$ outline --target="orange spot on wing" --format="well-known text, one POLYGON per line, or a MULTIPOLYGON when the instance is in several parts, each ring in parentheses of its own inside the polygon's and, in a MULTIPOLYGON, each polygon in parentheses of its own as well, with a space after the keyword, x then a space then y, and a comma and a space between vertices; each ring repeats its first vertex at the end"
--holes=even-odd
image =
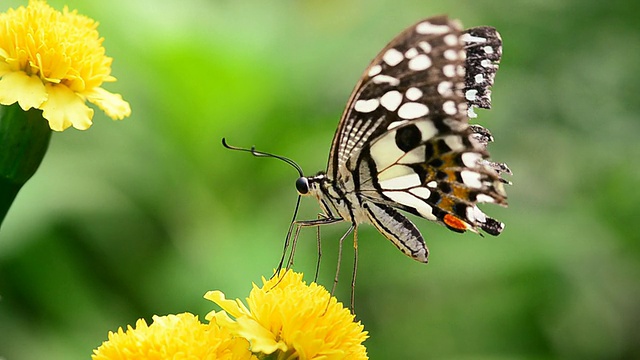
POLYGON ((467 230, 467 225, 463 221, 456 217, 452 215, 448 214, 446 214, 443 219, 444 223, 446 224, 452 228, 463 231, 467 230))

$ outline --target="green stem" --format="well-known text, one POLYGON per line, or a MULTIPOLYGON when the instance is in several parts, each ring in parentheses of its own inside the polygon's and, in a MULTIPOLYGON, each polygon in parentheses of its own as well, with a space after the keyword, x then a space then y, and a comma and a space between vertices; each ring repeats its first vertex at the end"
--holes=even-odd
POLYGON ((17 103, 9 106, 0 106, 0 226, 20 189, 31 177, 39 166, 47 150, 52 132, 47 122, 42 116, 42 111, 35 109, 23 111, 17 103))

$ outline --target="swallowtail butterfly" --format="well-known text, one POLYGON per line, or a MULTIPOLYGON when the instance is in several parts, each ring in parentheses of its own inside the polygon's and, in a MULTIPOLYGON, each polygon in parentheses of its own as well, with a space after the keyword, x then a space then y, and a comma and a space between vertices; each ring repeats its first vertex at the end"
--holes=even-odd
MULTIPOLYGON (((478 203, 492 203, 507 206, 507 198, 503 185, 509 182, 501 178, 501 173, 511 173, 506 164, 491 162, 486 147, 493 139, 489 131, 478 125, 469 125, 469 118, 475 118, 474 107, 490 108, 490 91, 502 52, 502 41, 497 31, 490 27, 479 27, 463 30, 457 21, 440 16, 422 20, 399 34, 374 58, 360 79, 351 95, 332 143, 326 171, 306 178, 292 160, 276 156, 296 166, 301 175, 295 184, 299 194, 316 197, 324 214, 318 220, 294 221, 299 228, 346 221, 353 225, 341 241, 361 223, 371 224, 405 254, 420 262, 428 262, 428 250, 422 235, 413 223, 397 210, 402 210, 443 225, 456 232, 481 230, 492 235, 500 235, 505 225, 484 214, 478 207, 478 203)), ((251 149, 255 156, 274 156, 251 149)))

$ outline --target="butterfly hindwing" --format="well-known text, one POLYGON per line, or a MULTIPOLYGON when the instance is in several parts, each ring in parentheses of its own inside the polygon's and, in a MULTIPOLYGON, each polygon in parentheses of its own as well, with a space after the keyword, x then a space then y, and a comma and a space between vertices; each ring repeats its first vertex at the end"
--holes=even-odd
POLYGON ((371 223, 400 250, 407 255, 419 261, 427 263, 428 259, 428 250, 422 236, 417 228, 405 217, 390 206, 368 202, 364 202, 363 206, 371 223))
POLYGON ((497 174, 485 161, 486 153, 473 139, 470 128, 461 132, 452 131, 445 134, 428 136, 435 132, 427 127, 430 122, 422 120, 410 123, 386 133, 372 143, 371 147, 363 150, 363 157, 370 160, 362 168, 369 172, 370 181, 363 181, 361 188, 362 195, 372 201, 381 201, 427 219, 441 223, 454 230, 459 231, 482 229, 490 233, 496 234, 494 223, 476 206, 477 202, 493 202, 502 204, 506 202, 503 186, 497 174), (396 149, 390 143, 401 144, 396 149))

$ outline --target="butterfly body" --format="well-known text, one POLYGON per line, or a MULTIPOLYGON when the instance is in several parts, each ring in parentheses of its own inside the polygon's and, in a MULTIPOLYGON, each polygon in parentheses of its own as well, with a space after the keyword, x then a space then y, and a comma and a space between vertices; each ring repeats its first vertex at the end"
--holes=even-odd
POLYGON ((469 125, 469 117, 475 117, 474 107, 490 108, 490 90, 501 54, 501 40, 494 28, 480 27, 463 31, 457 21, 441 16, 421 21, 407 29, 390 42, 369 65, 352 93, 333 140, 326 171, 310 177, 301 177, 296 184, 299 194, 317 197, 325 219, 307 222, 314 225, 347 220, 355 227, 363 223, 371 224, 405 254, 421 262, 428 262, 428 250, 423 237, 414 224, 397 210, 402 210, 438 223, 458 232, 483 230, 492 235, 498 235, 505 225, 485 215, 478 207, 478 203, 488 202, 506 206, 505 180, 500 177, 501 172, 511 173, 505 164, 490 162, 486 146, 493 139, 489 131, 478 125, 469 125))

